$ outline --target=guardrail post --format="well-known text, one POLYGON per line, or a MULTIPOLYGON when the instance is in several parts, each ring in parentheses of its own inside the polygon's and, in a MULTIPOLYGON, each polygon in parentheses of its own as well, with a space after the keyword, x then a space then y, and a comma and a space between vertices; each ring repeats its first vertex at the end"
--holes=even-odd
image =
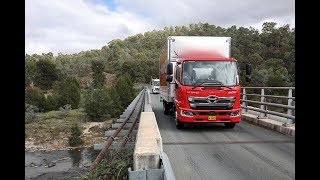
MULTIPOLYGON (((246 100, 247 100, 246 91, 245 87, 244 89, 243 87, 243 98, 241 99, 246 100)), ((247 102, 244 102, 243 100, 242 104, 244 107, 248 107, 247 106, 247 102)), ((243 109, 245 110, 243 111, 247 112, 249 111, 245 108, 243 109)))
MULTIPOLYGON (((292 89, 289 89, 288 94, 288 98, 289 96, 288 101, 288 106, 294 106, 294 101, 292 99, 292 89)), ((287 111, 287 115, 292 116, 294 116, 294 114, 293 110, 288 108, 287 111)), ((294 123, 293 120, 288 118, 287 121, 286 125, 287 124, 292 124, 294 123)))
MULTIPOLYGON (((295 106, 295 100, 292 101, 292 106, 295 106)), ((294 117, 295 115, 295 108, 292 113, 293 115, 294 117)), ((292 122, 295 123, 295 121, 292 122)))
MULTIPOLYGON (((266 97, 264 97, 265 93, 264 94, 264 89, 261 89, 261 101, 259 102, 266 102, 266 97)), ((267 113, 260 112, 259 116, 257 117, 260 118, 266 118, 267 117, 267 113)), ((267 106, 265 105, 260 105, 260 109, 263 110, 267 111, 265 110, 267 110, 267 106)))

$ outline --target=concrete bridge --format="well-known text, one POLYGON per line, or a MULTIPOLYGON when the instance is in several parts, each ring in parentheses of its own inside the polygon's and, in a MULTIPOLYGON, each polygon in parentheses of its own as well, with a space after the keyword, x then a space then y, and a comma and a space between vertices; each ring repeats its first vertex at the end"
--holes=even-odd
POLYGON ((250 123, 244 119, 254 118, 255 114, 244 113, 242 121, 233 129, 226 129, 223 125, 207 124, 203 126, 194 127, 190 126, 182 130, 177 130, 174 123, 173 117, 163 114, 162 105, 159 100, 159 95, 155 94, 150 94, 152 107, 155 114, 162 139, 163 146, 163 150, 169 157, 172 169, 176 179, 241 179, 245 180, 252 179, 295 179, 295 138, 289 135, 285 135, 273 130, 250 123))
POLYGON ((141 113, 135 145, 135 150, 133 159, 134 163, 133 169, 129 168, 129 179, 177 179, 181 180, 190 179, 241 179, 245 180, 252 179, 295 179, 295 119, 294 112, 295 108, 294 104, 295 100, 293 87, 279 87, 288 92, 288 96, 284 96, 265 94, 266 89, 279 89, 279 88, 255 87, 255 92, 262 92, 258 94, 248 93, 248 89, 253 89, 252 87, 242 88, 242 121, 232 129, 225 128, 223 124, 212 124, 188 125, 183 129, 180 130, 176 129, 173 116, 163 114, 163 109, 159 94, 151 94, 146 91, 144 112, 141 113), (282 98, 287 104, 276 103, 265 100, 268 98, 282 98), (286 112, 280 112, 269 110, 272 106, 286 109, 286 112), (256 97, 255 100, 248 97, 250 96, 256 97))

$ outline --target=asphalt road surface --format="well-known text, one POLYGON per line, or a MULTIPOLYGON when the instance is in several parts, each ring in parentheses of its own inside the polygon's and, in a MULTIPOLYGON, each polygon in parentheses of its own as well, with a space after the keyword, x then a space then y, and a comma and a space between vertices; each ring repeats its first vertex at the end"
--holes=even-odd
POLYGON ((198 179, 219 179, 233 180, 237 179, 242 180, 257 179, 261 180, 266 179, 274 180, 281 179, 295 179, 295 139, 267 129, 242 121, 233 129, 226 129, 223 124, 207 124, 203 126, 188 126, 182 130, 176 129, 174 122, 173 117, 169 115, 164 115, 162 108, 162 104, 159 100, 159 94, 150 94, 152 107, 155 114, 162 138, 164 151, 168 156, 175 176, 177 180, 198 179))

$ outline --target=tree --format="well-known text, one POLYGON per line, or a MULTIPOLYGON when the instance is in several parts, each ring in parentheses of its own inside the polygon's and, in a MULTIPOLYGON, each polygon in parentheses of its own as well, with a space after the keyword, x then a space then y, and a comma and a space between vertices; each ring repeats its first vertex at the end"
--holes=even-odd
POLYGON ((45 112, 51 110, 49 105, 48 107, 48 104, 47 100, 44 95, 44 94, 39 91, 35 89, 27 88, 25 91, 25 103, 38 107, 40 112, 45 112))
POLYGON ((93 62, 92 60, 92 64, 91 68, 93 72, 93 87, 95 88, 99 88, 103 87, 105 79, 105 75, 103 74, 104 70, 104 64, 100 61, 94 60, 93 62))
POLYGON ((269 73, 267 84, 267 86, 279 87, 284 86, 288 86, 290 85, 288 73, 287 69, 283 67, 281 67, 276 69, 270 68, 268 69, 269 73))
POLYGON ((110 117, 110 114, 112 114, 112 105, 113 103, 110 97, 109 91, 107 89, 101 88, 103 89, 95 89, 91 90, 87 96, 85 102, 85 110, 88 115, 92 118, 96 120, 98 120, 104 117, 110 117))
POLYGON ((60 95, 56 93, 54 93, 50 95, 47 95, 47 99, 46 97, 47 102, 47 106, 49 111, 52 110, 58 110, 59 108, 60 107, 61 107, 60 99, 60 95))
POLYGON ((263 62, 264 62, 262 57, 257 53, 253 53, 255 54, 251 54, 248 56, 248 60, 252 65, 252 66, 256 68, 256 67, 263 66, 263 62))
POLYGON ((25 86, 28 86, 33 83, 35 75, 36 65, 36 60, 30 56, 28 55, 26 55, 25 68, 25 86))
MULTIPOLYGON (((241 27, 233 26, 226 28, 203 22, 204 23, 191 24, 188 26, 176 26, 166 27, 162 30, 157 31, 155 30, 134 35, 123 39, 115 39, 111 41, 98 50, 83 51, 75 54, 65 55, 60 53, 57 57, 53 57, 52 53, 38 55, 34 54, 25 56, 26 62, 26 86, 36 79, 33 73, 33 65, 31 64, 41 60, 46 60, 54 63, 64 76, 68 76, 79 77, 86 76, 93 71, 94 80, 94 88, 102 88, 105 77, 103 71, 121 76, 128 73, 133 82, 142 83, 149 81, 151 77, 159 77, 159 58, 163 46, 166 42, 166 38, 170 35, 197 36, 201 35, 210 36, 227 36, 232 38, 231 43, 231 55, 238 60, 239 64, 251 63, 259 78, 264 73, 261 72, 269 71, 271 66, 276 65, 276 69, 272 67, 274 71, 278 70, 280 74, 286 73, 278 67, 283 67, 288 71, 288 83, 294 85, 295 77, 295 28, 290 28, 288 24, 278 28, 276 22, 265 22, 262 26, 261 34, 258 30, 251 27, 241 27), (270 64, 265 62, 270 59, 281 59, 282 61, 276 61, 270 64), (93 67, 92 61, 100 63, 100 65, 93 67), (105 70, 103 68, 105 64, 105 70)), ((243 69, 241 69, 241 76, 242 85, 246 85, 259 84, 260 80, 253 77, 252 82, 248 83, 242 81, 244 77, 243 69)), ((282 80, 278 83, 285 83, 287 80, 282 80)), ((273 84, 270 79, 269 83, 273 84)))
POLYGON ((58 80, 58 72, 54 64, 48 60, 40 59, 40 60, 36 62, 35 77, 34 82, 35 80, 35 85, 45 90, 51 89, 54 82, 54 81, 58 80))
POLYGON ((278 24, 275 22, 264 22, 262 26, 263 26, 262 29, 262 33, 268 33, 268 34, 272 33, 275 29, 275 26, 278 24))
POLYGON ((252 73, 252 81, 251 85, 257 87, 262 87, 267 86, 268 78, 269 78, 269 74, 268 70, 264 69, 260 70, 254 69, 252 73))
POLYGON ((54 87, 56 99, 58 99, 57 105, 60 107, 61 107, 67 104, 70 104, 73 109, 75 109, 79 107, 80 100, 81 96, 80 90, 80 86, 77 80, 73 77, 67 77, 67 78, 60 81, 57 81, 54 85, 54 87))
POLYGON ((124 106, 123 108, 121 104, 121 100, 119 96, 119 95, 114 87, 111 87, 109 90, 109 92, 111 96, 112 103, 111 105, 111 109, 110 113, 111 117, 118 117, 124 110, 124 106))
POLYGON ((131 78, 127 75, 123 75, 119 77, 118 77, 115 83, 114 87, 116 91, 118 94, 120 101, 121 105, 123 108, 129 105, 129 104, 133 99, 135 95, 134 94, 133 84, 131 78))
POLYGON ((129 61, 125 63, 121 66, 120 73, 118 74, 126 74, 131 77, 133 81, 136 81, 137 77, 137 74, 140 73, 137 64, 139 64, 139 62, 137 61, 129 61))

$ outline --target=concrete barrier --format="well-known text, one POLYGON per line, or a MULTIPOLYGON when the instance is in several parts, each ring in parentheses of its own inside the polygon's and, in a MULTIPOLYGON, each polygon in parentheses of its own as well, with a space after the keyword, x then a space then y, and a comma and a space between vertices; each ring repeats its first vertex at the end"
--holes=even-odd
POLYGON ((242 113, 242 120, 247 121, 253 124, 269 129, 291 136, 295 136, 295 127, 294 125, 290 127, 283 126, 283 122, 279 122, 279 121, 266 118, 262 119, 258 119, 256 115, 251 114, 247 113, 242 113))
POLYGON ((149 89, 147 89, 146 93, 147 93, 145 97, 145 99, 144 112, 153 112, 151 105, 150 94, 149 89))
POLYGON ((146 86, 147 91, 146 92, 144 108, 144 112, 141 113, 138 130, 137 134, 133 158, 133 170, 130 168, 128 168, 128 174, 129 180, 175 180, 175 178, 169 159, 166 154, 163 150, 162 141, 161 135, 158 127, 155 115, 152 109, 151 104, 150 94, 148 89, 146 86))
POLYGON ((133 161, 133 170, 136 171, 148 169, 159 169, 160 167, 160 153, 162 149, 162 141, 160 133, 157 124, 155 116, 153 112, 142 112, 140 117, 139 128, 136 139, 136 145, 134 150, 133 161))

